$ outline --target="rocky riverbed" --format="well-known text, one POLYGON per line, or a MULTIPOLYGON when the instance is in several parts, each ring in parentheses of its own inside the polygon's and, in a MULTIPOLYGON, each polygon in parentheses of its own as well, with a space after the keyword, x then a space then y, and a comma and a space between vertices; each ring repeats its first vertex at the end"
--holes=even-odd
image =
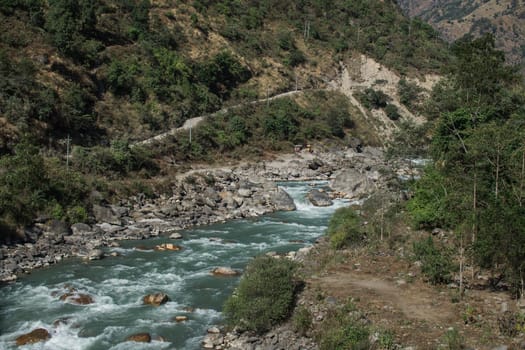
POLYGON ((233 219, 259 216, 270 212, 295 209, 293 201, 288 194, 276 185, 276 181, 303 180, 329 180, 333 196, 342 196, 353 199, 363 197, 380 187, 384 186, 392 176, 380 150, 366 147, 361 153, 353 149, 335 150, 317 153, 302 152, 280 156, 274 160, 255 163, 247 163, 231 167, 195 169, 187 173, 179 175, 172 181, 170 194, 158 194, 153 198, 147 198, 141 193, 115 204, 104 204, 103 200, 93 207, 92 224, 77 223, 70 226, 57 220, 41 219, 25 230, 25 242, 12 245, 3 245, 0 249, 0 282, 14 281, 20 273, 29 273, 33 269, 48 266, 69 257, 79 256, 89 259, 100 259, 105 255, 99 247, 119 245, 118 240, 151 238, 160 235, 170 235, 174 238, 179 238, 178 231, 189 227, 209 224, 233 219))

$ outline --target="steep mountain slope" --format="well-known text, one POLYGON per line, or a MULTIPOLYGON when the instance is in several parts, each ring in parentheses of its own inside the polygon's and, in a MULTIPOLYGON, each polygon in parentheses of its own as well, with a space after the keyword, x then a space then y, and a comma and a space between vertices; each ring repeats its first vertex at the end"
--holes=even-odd
POLYGON ((333 78, 339 62, 353 56, 355 52, 362 52, 401 73, 413 74, 419 71, 435 71, 446 60, 447 54, 431 28, 421 22, 409 29, 408 22, 390 1, 333 2, 329 5, 315 1, 289 2, 285 4, 278 1, 185 1, 111 0, 88 1, 82 0, 24 1, 15 0, 0 3, 0 67, 7 80, 2 83, 0 117, 4 127, 1 137, 6 152, 16 141, 13 129, 20 135, 28 132, 47 145, 70 134, 76 144, 91 145, 110 142, 117 137, 140 139, 183 123, 188 118, 215 111, 224 106, 293 89, 324 87, 333 78))
POLYGON ((497 47, 506 53, 508 61, 513 64, 519 64, 524 62, 525 52, 525 2, 515 0, 457 0, 453 1, 431 0, 399 0, 398 3, 407 14, 412 17, 417 17, 429 22, 449 41, 457 40, 465 35, 470 34, 476 37, 491 32, 496 38, 497 47))
POLYGON ((212 162, 225 156, 237 159, 291 149, 298 143, 345 142, 345 137, 356 137, 380 146, 400 121, 418 118, 419 87, 433 80, 424 77, 438 71, 450 59, 446 46, 431 26, 419 21, 408 21, 393 1, 300 1, 202 0, 186 1, 164 0, 11 0, 0 2, 0 163, 0 172, 0 220, 15 225, 30 221, 36 213, 44 212, 65 220, 83 220, 90 207, 90 190, 95 189, 108 195, 118 192, 108 179, 125 185, 128 192, 146 191, 144 181, 178 171, 176 164, 185 166, 198 161, 212 162), (165 139, 162 145, 135 147, 138 142, 182 126, 187 120, 210 114, 221 116, 195 129, 191 137, 186 133, 165 139), (305 93, 256 104, 250 103, 296 89, 305 93), (412 93, 403 101, 398 85, 412 93))

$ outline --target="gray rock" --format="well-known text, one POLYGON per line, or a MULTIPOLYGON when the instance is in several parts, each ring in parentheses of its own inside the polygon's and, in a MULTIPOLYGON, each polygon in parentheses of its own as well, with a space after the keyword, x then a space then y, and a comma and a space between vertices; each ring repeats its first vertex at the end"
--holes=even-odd
POLYGON ((346 193, 348 197, 353 198, 360 198, 370 193, 375 190, 374 184, 368 179, 366 175, 362 173, 358 170, 353 168, 349 168, 347 169, 341 170, 334 174, 334 178, 331 182, 330 186, 333 190, 346 193))
POLYGON ((88 253, 87 258, 89 260, 101 260, 105 256, 104 252, 100 249, 94 249, 88 253))
POLYGON ((50 234, 53 236, 66 236, 71 234, 72 233, 69 227, 64 221, 56 220, 51 220, 45 225, 45 229, 46 233, 50 234))
POLYGON ((292 197, 285 191, 278 187, 277 191, 274 191, 270 192, 270 193, 269 199, 275 208, 275 210, 290 211, 296 210, 296 207, 292 197))
POLYGON ((333 205, 333 202, 329 196, 326 192, 323 192, 317 189, 313 189, 308 193, 307 197, 311 203, 315 206, 326 207, 324 206, 329 206, 333 205))
POLYGON ((355 137, 351 137, 348 141, 348 146, 357 152, 360 153, 363 151, 363 147, 362 142, 360 139, 355 137))
POLYGON ((171 239, 182 239, 183 237, 180 233, 176 232, 172 233, 169 237, 171 239))
POLYGON ((81 235, 86 234, 92 231, 91 225, 90 227, 89 225, 82 223, 76 223, 71 226, 71 230, 74 236, 75 235, 81 235))
POLYGON ((97 221, 111 224, 116 225, 121 225, 122 223, 120 218, 111 208, 98 205, 94 204, 96 205, 93 205, 93 213, 97 221))
POLYGON ((324 162, 318 158, 315 158, 308 163, 308 168, 312 170, 316 170, 323 166, 324 164, 324 162))
POLYGON ((250 189, 244 188, 240 188, 238 192, 239 196, 246 198, 248 198, 252 196, 252 191, 250 189))
POLYGON ((107 233, 113 233, 121 231, 125 229, 124 227, 117 225, 113 225, 105 222, 99 225, 99 226, 101 230, 107 233))

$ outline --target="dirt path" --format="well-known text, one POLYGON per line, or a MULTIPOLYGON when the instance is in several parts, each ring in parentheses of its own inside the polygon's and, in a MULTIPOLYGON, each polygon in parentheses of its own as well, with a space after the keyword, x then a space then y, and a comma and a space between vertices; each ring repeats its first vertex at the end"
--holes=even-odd
MULTIPOLYGON (((512 309, 513 303, 508 293, 491 291, 490 289, 470 289, 462 301, 457 299, 457 289, 445 285, 433 286, 425 282, 419 268, 408 261, 394 255, 371 253, 364 250, 356 252, 347 252, 338 263, 330 265, 319 274, 315 275, 307 280, 307 288, 314 299, 318 295, 335 298, 341 305, 351 300, 376 329, 390 330, 394 332, 396 341, 404 346, 419 350, 443 348, 447 332, 452 328, 458 331, 460 339, 472 349, 489 350, 506 343, 510 343, 509 339, 502 338, 498 328, 498 319, 502 314, 502 308, 507 307, 512 309)), ((310 262, 311 266, 318 264, 320 260, 316 263, 310 262)))
POLYGON ((404 317, 421 321, 434 322, 451 322, 453 318, 453 313, 449 310, 443 308, 443 305, 432 291, 420 286, 401 284, 401 285, 376 278, 370 275, 360 275, 350 272, 345 273, 339 273, 321 278, 314 282, 326 286, 330 286, 333 295, 340 299, 345 299, 358 296, 366 299, 366 302, 373 305, 382 305, 383 309, 396 312, 401 312, 404 317))

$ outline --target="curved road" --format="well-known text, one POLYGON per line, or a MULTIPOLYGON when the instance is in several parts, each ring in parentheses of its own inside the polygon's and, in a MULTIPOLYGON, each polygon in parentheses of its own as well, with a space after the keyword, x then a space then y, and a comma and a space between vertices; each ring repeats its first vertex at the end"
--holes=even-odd
MULTIPOLYGON (((149 145, 155 142, 160 141, 166 138, 166 137, 174 135, 181 131, 189 130, 195 127, 206 118, 213 117, 220 115, 225 114, 231 110, 237 108, 248 105, 262 103, 302 93, 306 91, 312 91, 315 89, 309 89, 305 90, 294 90, 272 96, 273 97, 266 98, 244 103, 221 109, 213 113, 207 115, 191 118, 185 121, 185 123, 180 127, 171 129, 165 132, 144 140, 140 141, 134 143, 133 146, 149 145)), ((316 89, 319 90, 324 90, 322 89, 316 89)))

